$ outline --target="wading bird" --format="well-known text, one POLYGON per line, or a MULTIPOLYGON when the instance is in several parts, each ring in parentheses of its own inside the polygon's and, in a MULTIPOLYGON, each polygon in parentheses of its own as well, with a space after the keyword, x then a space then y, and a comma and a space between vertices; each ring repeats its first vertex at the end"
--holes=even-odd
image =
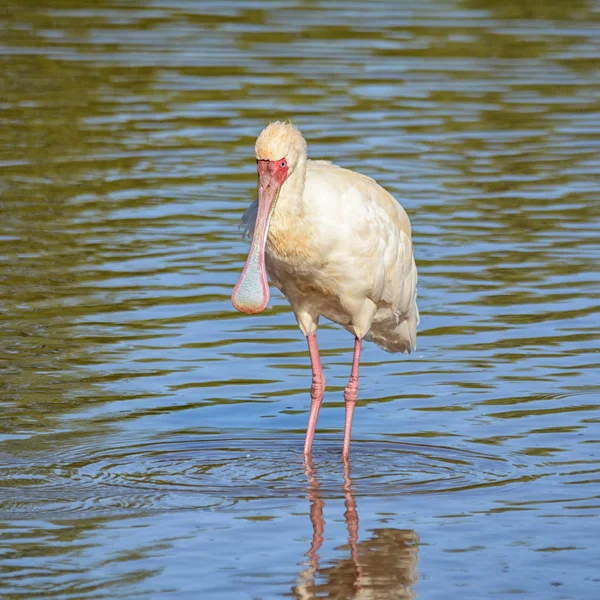
POLYGON ((373 341, 386 351, 410 353, 416 346, 416 330, 419 320, 416 298, 417 272, 413 256, 410 220, 400 204, 371 178, 337 166, 327 161, 308 159, 306 142, 298 129, 288 123, 275 122, 267 126, 258 137, 255 148, 258 176, 258 199, 248 207, 241 220, 252 239, 246 263, 232 294, 233 306, 242 313, 253 314, 264 311, 270 296, 267 278, 288 298, 302 333, 307 337, 312 370, 311 406, 304 448, 304 455, 310 454, 325 385, 316 336, 320 315, 339 324, 355 336, 354 353, 350 379, 344 393, 346 412, 342 456, 348 458, 353 414, 358 394, 360 352, 362 340, 373 341))

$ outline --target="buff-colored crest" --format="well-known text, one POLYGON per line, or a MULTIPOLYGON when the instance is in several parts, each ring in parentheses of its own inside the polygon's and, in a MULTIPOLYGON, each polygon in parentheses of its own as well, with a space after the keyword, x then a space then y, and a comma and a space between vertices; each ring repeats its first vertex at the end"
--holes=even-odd
POLYGON ((290 123, 277 122, 273 122, 266 127, 261 133, 258 138, 255 145, 255 155, 258 160, 278 160, 284 158, 289 158, 291 153, 294 158, 301 156, 306 156, 307 149, 306 142, 298 129, 290 123))

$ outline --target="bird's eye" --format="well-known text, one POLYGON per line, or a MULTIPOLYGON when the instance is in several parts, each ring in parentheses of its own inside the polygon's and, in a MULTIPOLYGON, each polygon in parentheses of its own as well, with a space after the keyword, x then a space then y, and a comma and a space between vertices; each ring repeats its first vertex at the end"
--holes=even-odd
POLYGON ((281 161, 280 164, 280 168, 284 168, 286 165, 286 161, 281 161))

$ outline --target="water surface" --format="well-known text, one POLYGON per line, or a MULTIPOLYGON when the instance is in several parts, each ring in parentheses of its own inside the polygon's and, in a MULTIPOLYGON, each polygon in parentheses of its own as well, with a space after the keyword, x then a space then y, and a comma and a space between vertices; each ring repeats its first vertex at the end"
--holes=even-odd
POLYGON ((600 596, 599 332, 600 4, 595 0, 437 0, 413 2, 309 0, 192 2, 183 0, 66 2, 10 1, 0 13, 0 304, 0 531, 0 596, 8 598, 272 598, 285 597, 470 598, 594 599, 600 596), (268 311, 251 318, 233 311, 229 298, 248 249, 238 232, 239 217, 255 193, 254 139, 268 121, 289 116, 303 130, 312 157, 329 159, 374 177, 403 203, 413 223, 422 319, 417 350, 408 359, 365 344, 350 468, 342 465, 343 389, 350 371, 352 339, 342 328, 324 322, 319 335, 328 384, 311 463, 303 464, 301 453, 309 403, 310 371, 306 345, 285 299, 274 291, 268 311))

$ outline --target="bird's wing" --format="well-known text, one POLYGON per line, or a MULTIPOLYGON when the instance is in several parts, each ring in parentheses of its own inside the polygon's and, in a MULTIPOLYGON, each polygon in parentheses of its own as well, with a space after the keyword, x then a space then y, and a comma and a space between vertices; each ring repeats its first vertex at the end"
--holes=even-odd
MULTIPOLYGON (((354 190, 358 191, 365 205, 377 208, 384 211, 399 230, 411 237, 411 226, 409 218, 401 204, 372 178, 368 176, 339 166, 324 160, 308 160, 308 174, 309 180, 318 181, 320 195, 324 194, 323 183, 327 183, 327 187, 332 187, 331 198, 337 197, 345 204, 348 197, 346 192, 354 190)), ((358 219, 360 214, 354 213, 358 219)), ((339 209, 336 205, 335 210, 339 209)))
POLYGON ((346 265, 353 275, 351 283, 355 294, 362 290, 377 306, 383 301, 396 315, 404 315, 411 310, 415 300, 417 277, 413 254, 410 221, 405 211, 395 198, 370 177, 320 161, 310 161, 307 182, 310 202, 315 213, 321 213, 320 222, 325 225, 321 240, 332 240, 333 249, 327 259, 346 265))
POLYGON ((375 213, 378 226, 383 243, 380 247, 379 257, 383 264, 384 276, 378 289, 379 293, 373 299, 376 303, 383 302, 390 306, 394 314, 406 316, 416 310, 416 298, 417 272, 413 252, 411 224, 407 214, 398 201, 389 193, 371 179, 369 199, 371 204, 376 207, 375 213))
POLYGON ((249 240, 253 237, 258 208, 258 200, 256 200, 250 204, 243 214, 239 228, 242 230, 242 237, 249 240))

